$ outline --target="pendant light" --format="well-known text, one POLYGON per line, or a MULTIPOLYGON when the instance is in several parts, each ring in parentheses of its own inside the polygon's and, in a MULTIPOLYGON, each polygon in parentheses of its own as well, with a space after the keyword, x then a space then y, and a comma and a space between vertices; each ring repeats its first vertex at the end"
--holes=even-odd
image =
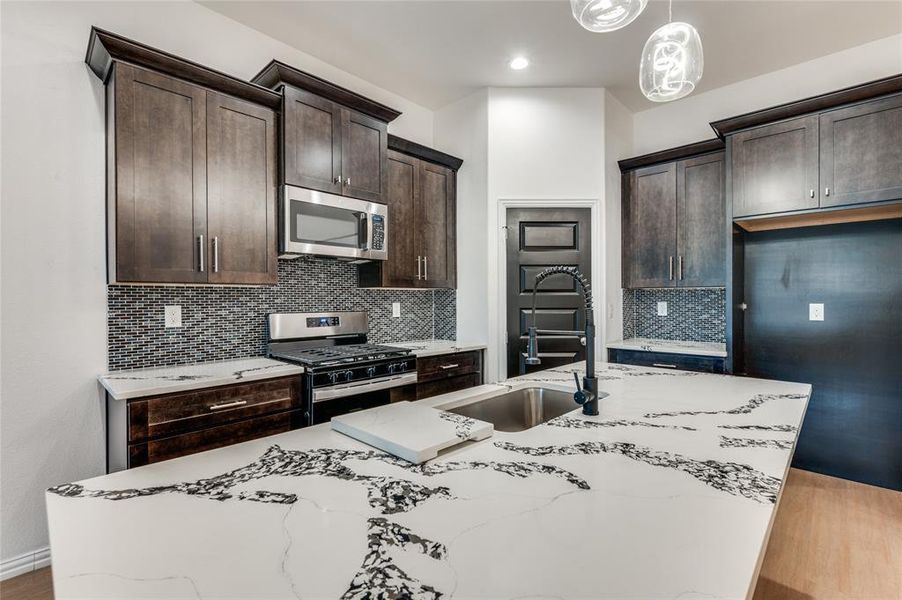
POLYGON ((571 0, 571 7, 574 18, 586 29, 593 32, 610 32, 624 27, 634 20, 646 7, 648 0, 571 0))
POLYGON ((698 32, 692 25, 682 22, 672 22, 672 13, 668 23, 655 31, 645 44, 640 65, 640 87, 644 95, 653 102, 668 102, 687 96, 693 91, 702 77, 704 65, 702 43, 698 32))

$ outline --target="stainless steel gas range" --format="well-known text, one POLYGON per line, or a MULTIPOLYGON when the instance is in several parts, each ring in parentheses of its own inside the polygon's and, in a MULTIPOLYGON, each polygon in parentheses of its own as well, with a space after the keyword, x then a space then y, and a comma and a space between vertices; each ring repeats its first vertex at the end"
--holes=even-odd
POLYGON ((308 425, 328 422, 333 416, 390 403, 393 390, 401 396, 414 397, 417 379, 416 358, 409 355, 410 350, 367 343, 367 312, 331 312, 327 313, 278 313, 269 315, 269 333, 268 356, 305 366, 304 389, 308 425))

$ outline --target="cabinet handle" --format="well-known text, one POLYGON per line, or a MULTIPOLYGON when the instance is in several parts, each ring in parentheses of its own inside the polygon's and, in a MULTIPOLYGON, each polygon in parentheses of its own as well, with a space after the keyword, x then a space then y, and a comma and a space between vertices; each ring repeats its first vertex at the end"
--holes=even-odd
POLYGON ((428 281, 428 257, 424 256, 423 259, 424 272, 424 276, 423 279, 428 281))
POLYGON ((342 177, 340 176, 336 177, 335 176, 333 183, 336 184, 340 185, 342 182, 342 177))
POLYGON ((809 196, 810 198, 814 198, 815 196, 815 191, 812 187, 809 192, 809 196))
POLYGON ((219 270, 219 247, 218 236, 214 236, 213 241, 213 272, 218 274, 219 270))
POLYGON ((825 196, 830 196, 830 189, 831 188, 827 187, 825 189, 825 196))
POLYGON ((422 278, 421 275, 421 256, 417 255, 417 280, 419 280, 422 278))
POLYGON ((459 368, 459 364, 456 363, 454 364, 441 365, 440 367, 441 369, 446 370, 455 368, 459 368))
POLYGON ((674 276, 674 272, 673 256, 669 256, 669 280, 673 280, 674 276))
POLYGON ((683 258, 681 254, 678 258, 678 276, 679 280, 683 280, 683 258))
POLYGON ((345 181, 347 186, 350 186, 351 184, 351 179, 349 176, 345 181))
POLYGON ((673 364, 659 363, 653 363, 652 365, 653 367, 666 368, 676 369, 677 365, 673 364))
POLYGON ((247 400, 238 400, 236 401, 219 404, 210 405, 208 408, 212 411, 241 406, 247 404, 247 400))
POLYGON ((199 272, 205 272, 205 260, 204 251, 205 247, 204 240, 204 235, 198 235, 199 259, 199 272))

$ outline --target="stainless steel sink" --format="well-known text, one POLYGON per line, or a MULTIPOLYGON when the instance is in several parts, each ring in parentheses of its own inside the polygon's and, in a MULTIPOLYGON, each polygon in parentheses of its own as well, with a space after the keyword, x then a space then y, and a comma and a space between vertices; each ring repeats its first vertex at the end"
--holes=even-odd
POLYGON ((579 408, 575 402, 572 393, 537 387, 528 387, 487 398, 478 402, 444 410, 457 414, 478 419, 492 423, 497 431, 516 432, 528 429, 579 408))

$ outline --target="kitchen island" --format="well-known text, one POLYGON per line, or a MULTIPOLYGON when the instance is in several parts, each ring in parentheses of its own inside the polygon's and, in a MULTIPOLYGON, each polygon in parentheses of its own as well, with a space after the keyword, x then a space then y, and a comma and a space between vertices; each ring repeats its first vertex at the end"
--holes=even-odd
MULTIPOLYGON (((491 438, 461 447, 418 467, 371 448, 321 425, 54 488, 46 493, 56 598, 440 598, 625 598, 745 598, 751 595, 811 390, 809 385, 602 363, 597 364, 600 390, 611 394, 600 402, 600 416, 586 418, 579 409, 517 434, 497 432, 491 438)), ((428 405, 449 408, 529 385, 572 391, 574 364, 425 400, 428 405)))

